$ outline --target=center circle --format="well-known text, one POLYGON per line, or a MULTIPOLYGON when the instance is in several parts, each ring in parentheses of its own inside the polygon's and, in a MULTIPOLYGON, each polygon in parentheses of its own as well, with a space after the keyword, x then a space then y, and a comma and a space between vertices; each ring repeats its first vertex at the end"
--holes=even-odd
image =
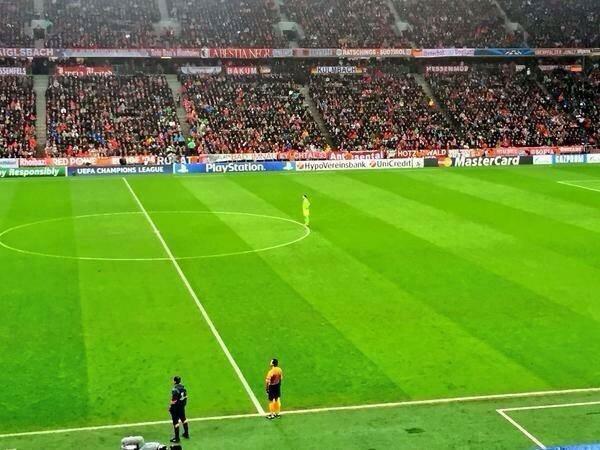
MULTIPOLYGON (((54 258, 95 261, 166 261, 170 259, 161 241, 154 232, 145 213, 140 211, 83 215, 50 219, 18 225, 0 232, 0 247, 23 254, 54 258)), ((219 211, 148 211, 149 216, 160 232, 176 260, 188 260, 225 257, 269 251, 295 244, 309 236, 311 230, 300 222, 282 217, 251 213, 219 211)))

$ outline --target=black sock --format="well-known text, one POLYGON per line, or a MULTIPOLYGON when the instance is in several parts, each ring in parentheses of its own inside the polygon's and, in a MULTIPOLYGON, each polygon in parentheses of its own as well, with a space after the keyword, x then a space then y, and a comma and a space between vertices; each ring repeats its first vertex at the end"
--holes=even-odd
POLYGON ((188 424, 186 421, 183 425, 184 429, 184 434, 187 435, 189 434, 189 429, 188 424))
POLYGON ((180 426, 175 426, 174 429, 175 439, 179 439, 180 432, 179 427, 180 426))

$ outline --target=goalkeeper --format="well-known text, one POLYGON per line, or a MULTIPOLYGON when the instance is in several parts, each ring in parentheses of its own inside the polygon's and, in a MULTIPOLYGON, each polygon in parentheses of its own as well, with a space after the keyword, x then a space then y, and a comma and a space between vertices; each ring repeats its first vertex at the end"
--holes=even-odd
POLYGON ((311 204, 306 193, 303 196, 303 204, 302 204, 305 226, 310 227, 310 208, 311 204))

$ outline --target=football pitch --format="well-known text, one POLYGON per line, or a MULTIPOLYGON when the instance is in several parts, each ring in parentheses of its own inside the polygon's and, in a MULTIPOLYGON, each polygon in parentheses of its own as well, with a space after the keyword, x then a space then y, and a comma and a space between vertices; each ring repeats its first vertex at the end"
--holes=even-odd
POLYGON ((148 440, 167 441, 171 433, 167 411, 172 375, 181 375, 190 395, 191 441, 182 443, 184 450, 280 447, 284 448, 523 449, 600 442, 600 189, 600 165, 547 167, 483 168, 376 171, 4 180, 0 184, 0 266, 2 270, 0 333, 0 449, 117 449, 123 436, 141 434, 148 440), (271 357, 278 357, 284 372, 281 420, 270 422, 258 416, 266 406, 263 381, 271 357), (301 196, 306 192, 312 201, 311 230, 303 226, 301 196))

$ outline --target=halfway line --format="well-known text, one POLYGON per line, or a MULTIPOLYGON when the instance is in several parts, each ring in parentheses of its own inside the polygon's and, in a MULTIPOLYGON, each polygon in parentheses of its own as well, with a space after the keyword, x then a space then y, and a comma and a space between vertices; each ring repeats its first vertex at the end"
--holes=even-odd
POLYGON ((265 412, 249 385, 240 369, 208 314, 192 287, 173 254, 154 222, 127 180, 124 176, 122 179, 147 220, 164 249, 169 259, 172 263, 193 300, 196 304, 206 322, 237 375, 258 413, 264 416, 265 412))

